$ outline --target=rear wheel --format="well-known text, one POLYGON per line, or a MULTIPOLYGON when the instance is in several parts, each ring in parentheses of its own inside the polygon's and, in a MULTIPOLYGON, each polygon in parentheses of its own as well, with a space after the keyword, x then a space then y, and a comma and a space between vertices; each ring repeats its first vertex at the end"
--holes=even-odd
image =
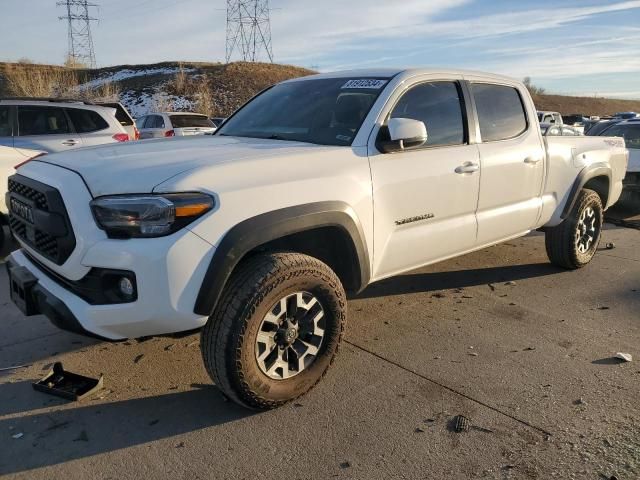
POLYGON ((547 254, 552 263, 561 267, 569 269, 575 269, 580 268, 589 263, 595 254, 600 240, 603 221, 603 208, 601 198, 595 191, 588 189, 583 189, 579 194, 578 198, 568 217, 559 225, 546 230, 545 243, 547 254))
POLYGON ((258 255, 244 262, 232 276, 214 313, 204 327, 201 338, 201 348, 205 365, 210 376, 226 396, 245 406, 258 409, 274 408, 298 397, 310 390, 323 376, 332 362, 338 349, 346 319, 346 297, 339 279, 327 265, 312 257, 294 253, 275 253, 258 255))

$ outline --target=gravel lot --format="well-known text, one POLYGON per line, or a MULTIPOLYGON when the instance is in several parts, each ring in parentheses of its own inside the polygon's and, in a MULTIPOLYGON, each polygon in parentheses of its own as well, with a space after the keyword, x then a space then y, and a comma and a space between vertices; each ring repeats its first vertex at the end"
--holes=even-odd
POLYGON ((298 403, 265 413, 249 412, 224 401, 201 364, 197 335, 105 344, 54 329, 43 317, 24 318, 9 301, 4 267, 0 274, 0 367, 31 363, 31 367, 0 373, 0 477, 44 479, 247 478, 353 478, 357 479, 422 478, 599 478, 640 479, 640 230, 609 225, 594 262, 582 271, 565 272, 548 265, 541 233, 381 282, 350 301, 348 334, 335 366, 320 385, 298 403), (62 361, 67 369, 89 375, 105 374, 105 389, 95 398, 72 404, 34 391, 30 383, 42 377, 53 361, 62 361), (452 417, 461 414, 472 420, 470 432, 452 432, 452 417), (617 352, 631 352, 635 361, 621 364, 611 357, 617 352), (615 242, 615 249, 604 250, 604 242, 615 242))

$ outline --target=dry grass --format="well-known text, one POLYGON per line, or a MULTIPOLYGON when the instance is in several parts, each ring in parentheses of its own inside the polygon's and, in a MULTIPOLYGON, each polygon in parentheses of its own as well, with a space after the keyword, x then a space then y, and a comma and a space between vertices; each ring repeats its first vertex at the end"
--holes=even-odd
POLYGON ((44 66, 31 64, 21 63, 23 64, 6 64, 2 72, 6 85, 5 89, 9 95, 21 97, 62 97, 67 96, 79 84, 78 73, 65 68, 44 66))

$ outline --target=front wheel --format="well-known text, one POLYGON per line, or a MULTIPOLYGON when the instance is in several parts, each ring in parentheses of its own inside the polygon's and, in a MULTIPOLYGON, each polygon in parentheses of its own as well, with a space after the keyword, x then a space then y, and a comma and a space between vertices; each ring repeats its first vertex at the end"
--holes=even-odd
POLYGON ((219 303, 203 330, 201 337, 201 348, 205 366, 212 379, 227 397, 249 408, 262 409, 274 408, 298 397, 310 390, 323 376, 332 362, 338 349, 346 319, 346 296, 340 281, 332 270, 324 263, 310 256, 294 253, 272 253, 258 255, 243 262, 231 277, 219 303))
POLYGON ((595 191, 588 189, 583 189, 579 194, 578 198, 568 217, 558 226, 547 229, 545 235, 545 244, 548 257, 553 264, 569 269, 575 269, 580 268, 589 263, 595 254, 600 241, 603 222, 603 208, 601 198, 595 191))

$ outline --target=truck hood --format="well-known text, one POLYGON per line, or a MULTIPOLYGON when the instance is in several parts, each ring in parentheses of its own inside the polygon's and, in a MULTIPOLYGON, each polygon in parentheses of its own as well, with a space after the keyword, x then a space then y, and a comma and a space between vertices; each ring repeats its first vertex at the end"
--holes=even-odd
POLYGON ((140 141, 120 144, 112 144, 49 155, 35 161, 56 165, 74 171, 82 177, 94 197, 117 194, 151 192, 153 188, 172 177, 196 168, 231 162, 297 154, 304 150, 319 148, 341 148, 339 147, 326 147, 304 143, 274 140, 216 136, 202 136, 155 140, 140 141))

